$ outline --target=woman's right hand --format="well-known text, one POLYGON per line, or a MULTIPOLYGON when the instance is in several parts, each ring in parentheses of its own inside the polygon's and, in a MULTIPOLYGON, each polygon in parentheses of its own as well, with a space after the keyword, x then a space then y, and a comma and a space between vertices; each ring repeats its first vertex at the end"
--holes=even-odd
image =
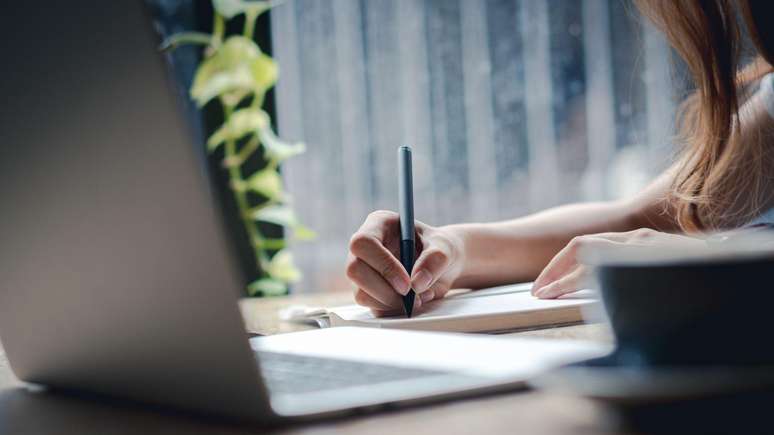
POLYGON ((434 299, 442 298, 452 287, 462 271, 464 250, 462 237, 447 227, 432 227, 416 220, 416 260, 410 277, 399 260, 400 235, 398 214, 390 211, 377 211, 370 214, 357 232, 352 236, 349 246, 350 253, 346 270, 346 274, 356 287, 355 300, 358 304, 368 307, 378 316, 397 314, 403 310, 402 297, 412 288, 417 294, 415 301, 415 309, 434 299))

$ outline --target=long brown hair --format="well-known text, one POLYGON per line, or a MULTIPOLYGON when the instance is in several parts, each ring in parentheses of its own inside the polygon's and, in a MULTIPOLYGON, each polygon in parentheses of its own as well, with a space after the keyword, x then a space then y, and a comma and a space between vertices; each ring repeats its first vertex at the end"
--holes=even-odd
POLYGON ((696 89, 682 104, 679 118, 680 136, 685 145, 677 164, 672 189, 677 222, 686 231, 717 230, 743 223, 759 213, 765 196, 765 181, 768 161, 764 134, 751 135, 755 140, 741 140, 740 108, 747 86, 772 70, 774 63, 774 25, 768 21, 774 18, 774 0, 635 0, 639 8, 663 33, 688 66, 696 89), (745 29, 757 52, 755 59, 743 69, 738 68, 745 29))

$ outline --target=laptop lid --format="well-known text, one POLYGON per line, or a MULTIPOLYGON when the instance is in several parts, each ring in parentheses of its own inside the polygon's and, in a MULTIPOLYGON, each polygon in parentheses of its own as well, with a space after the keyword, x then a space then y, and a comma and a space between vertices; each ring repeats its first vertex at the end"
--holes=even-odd
POLYGON ((214 206, 203 157, 188 134, 169 85, 155 33, 141 1, 70 1, 2 2, 0 9, 0 44, 3 60, 0 70, 0 193, 0 337, 15 374, 22 380, 68 389, 84 390, 231 416, 259 416, 269 409, 237 305, 243 284, 214 206))

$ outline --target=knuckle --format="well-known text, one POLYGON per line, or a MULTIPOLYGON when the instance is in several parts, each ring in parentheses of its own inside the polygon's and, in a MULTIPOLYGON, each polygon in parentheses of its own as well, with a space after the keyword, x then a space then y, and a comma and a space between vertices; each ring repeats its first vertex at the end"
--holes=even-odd
POLYGON ((367 250, 371 247, 376 243, 376 239, 372 236, 366 233, 358 232, 353 235, 350 240, 349 245, 349 249, 353 254, 357 255, 361 254, 367 250))
POLYGON ((444 251, 440 249, 436 248, 432 248, 427 251, 426 257, 428 262, 432 262, 434 264, 442 265, 448 262, 449 258, 448 254, 444 251))
POLYGON ((397 213, 387 210, 376 210, 369 213, 366 220, 370 221, 373 220, 387 220, 392 218, 397 217, 397 213))
POLYGON ((346 275, 349 279, 354 280, 358 278, 362 266, 360 260, 353 258, 347 263, 345 271, 346 275))

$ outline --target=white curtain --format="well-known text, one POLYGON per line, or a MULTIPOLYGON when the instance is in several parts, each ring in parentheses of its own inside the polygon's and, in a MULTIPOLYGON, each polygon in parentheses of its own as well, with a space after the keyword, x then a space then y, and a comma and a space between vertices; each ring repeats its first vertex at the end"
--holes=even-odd
POLYGON ((572 201, 603 199, 629 194, 667 163, 673 150, 670 144, 676 97, 686 87, 670 69, 670 50, 657 32, 641 21, 630 2, 613 0, 291 0, 271 11, 273 53, 282 70, 276 92, 279 131, 285 138, 307 142, 308 152, 286 163, 283 172, 300 218, 320 234, 316 241, 294 244, 293 251, 306 276, 295 292, 324 291, 347 287, 342 273, 348 240, 370 210, 397 208, 396 148, 403 143, 414 147, 416 218, 435 225, 464 221, 484 221, 516 217, 543 208, 572 201))

